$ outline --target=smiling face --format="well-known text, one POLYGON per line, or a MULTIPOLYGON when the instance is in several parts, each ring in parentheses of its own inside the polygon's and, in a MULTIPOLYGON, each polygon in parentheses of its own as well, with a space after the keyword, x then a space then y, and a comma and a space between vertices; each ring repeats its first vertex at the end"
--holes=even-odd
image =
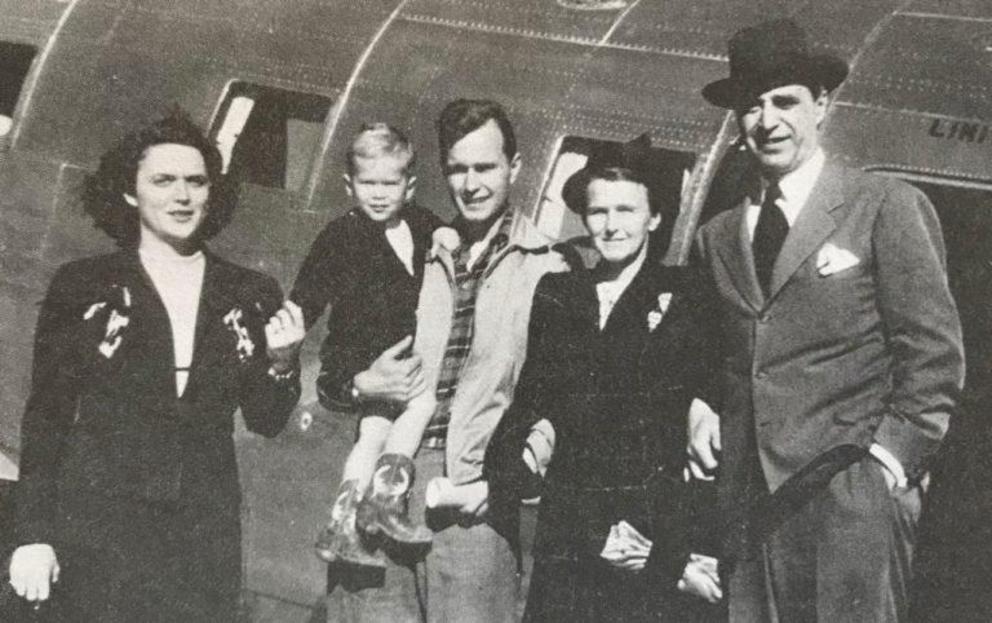
POLYGON ((740 131, 750 151, 757 159, 766 178, 776 180, 799 167, 815 153, 819 143, 819 125, 825 117, 828 96, 823 91, 815 98, 808 87, 794 84, 780 87, 762 93, 737 108, 736 114, 740 131))
POLYGON ((152 145, 146 149, 138 165, 133 195, 124 194, 127 203, 137 208, 139 214, 141 241, 147 241, 153 238, 175 248, 188 246, 205 218, 209 193, 209 180, 204 159, 199 150, 187 145, 168 143, 152 145))
POLYGON ((455 142, 448 152, 444 169, 450 193, 462 218, 469 223, 487 223, 502 213, 507 204, 510 187, 515 180, 520 168, 520 159, 518 154, 509 159, 503 149, 504 137, 496 122, 491 119, 484 124, 455 142))
POLYGON ((405 161, 401 158, 386 155, 373 158, 356 157, 353 162, 352 173, 344 176, 347 184, 346 188, 349 196, 353 197, 361 210, 372 221, 389 224, 399 221, 400 211, 413 196, 415 179, 407 174, 405 161))
POLYGON ((615 266, 621 267, 633 262, 647 243, 649 234, 659 226, 661 219, 660 214, 652 214, 649 203, 648 190, 643 184, 629 180, 617 180, 593 179, 587 187, 588 200, 583 219, 596 247, 605 261, 615 266))

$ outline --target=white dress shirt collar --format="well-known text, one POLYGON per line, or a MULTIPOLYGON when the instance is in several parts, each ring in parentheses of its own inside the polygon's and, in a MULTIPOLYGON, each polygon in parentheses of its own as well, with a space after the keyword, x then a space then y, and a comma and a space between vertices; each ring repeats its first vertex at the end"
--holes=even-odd
POLYGON ((637 258, 622 270, 615 280, 603 281, 596 284, 596 291, 599 302, 599 326, 601 330, 604 328, 609 316, 617 302, 644 264, 648 245, 644 244, 639 252, 637 258))
MULTIPOLYGON (((806 203, 812 190, 824 167, 826 160, 826 156, 822 149, 818 148, 810 158, 795 170, 785 175, 779 180, 778 185, 781 192, 781 197, 776 203, 782 211, 790 227, 794 225, 802 208, 806 203)), ((751 239, 753 238, 764 193, 770 184, 766 180, 762 179, 761 189, 762 197, 752 197, 746 215, 749 234, 751 239)))

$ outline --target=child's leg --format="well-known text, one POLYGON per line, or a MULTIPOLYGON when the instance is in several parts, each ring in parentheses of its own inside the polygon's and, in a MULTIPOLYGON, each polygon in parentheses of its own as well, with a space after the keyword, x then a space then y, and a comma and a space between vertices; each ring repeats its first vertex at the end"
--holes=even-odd
POLYGON ((370 481, 378 457, 383 453, 391 425, 390 420, 379 415, 365 414, 360 418, 358 439, 346 459, 341 478, 342 483, 351 480, 356 480, 359 491, 364 491, 370 481))
POLYGON ((425 392, 409 402, 404 411, 392 424, 388 432, 384 450, 376 463, 376 468, 368 493, 359 506, 357 521, 360 527, 370 533, 381 532, 396 541, 411 544, 429 544, 433 535, 425 526, 412 522, 408 516, 407 499, 415 474, 415 465, 413 459, 419 446, 423 432, 434 412, 435 404, 433 393, 425 392))
POLYGON ((425 430, 436 408, 436 399, 433 392, 428 390, 423 392, 411 400, 404 411, 393 423, 386 436, 383 450, 383 454, 401 454, 409 457, 413 457, 420 445, 425 430))
POLYGON ((386 565, 382 553, 368 550, 354 527, 358 505, 369 482, 389 431, 390 420, 379 415, 364 414, 359 423, 359 437, 346 459, 338 492, 332 506, 330 520, 320 532, 315 546, 318 556, 328 562, 338 560, 360 565, 382 568, 386 565))

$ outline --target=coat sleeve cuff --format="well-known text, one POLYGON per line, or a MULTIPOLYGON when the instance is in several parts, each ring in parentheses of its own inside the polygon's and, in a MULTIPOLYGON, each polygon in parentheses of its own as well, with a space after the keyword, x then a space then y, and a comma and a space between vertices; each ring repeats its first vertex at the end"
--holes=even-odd
POLYGON ((676 551, 662 551, 665 549, 656 542, 652 547, 645 565, 645 571, 658 583, 666 589, 675 589, 678 581, 682 576, 684 570, 690 559, 690 552, 688 547, 681 547, 676 551))
POLYGON ((873 443, 869 449, 869 453, 885 467, 895 478, 895 486, 898 488, 905 488, 908 484, 907 476, 901 462, 882 446, 877 443, 873 443))
POLYGON ((906 416, 890 410, 882 419, 872 441, 880 446, 901 465, 908 480, 913 481, 919 480, 929 468, 930 461, 938 448, 949 417, 946 413, 926 414, 927 423, 939 422, 943 425, 933 426, 932 432, 912 421, 906 416))

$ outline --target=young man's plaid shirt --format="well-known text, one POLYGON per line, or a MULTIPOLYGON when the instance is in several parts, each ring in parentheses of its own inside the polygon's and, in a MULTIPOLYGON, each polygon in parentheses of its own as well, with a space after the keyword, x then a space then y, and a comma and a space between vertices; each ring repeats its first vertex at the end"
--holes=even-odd
POLYGON ((470 245, 464 244, 452 253, 455 286, 451 330, 439 372, 436 394, 437 406, 424 435, 425 440, 435 440, 439 444, 445 438, 450 417, 451 403, 456 391, 460 373, 470 351, 474 332, 475 308, 478 292, 491 259, 507 245, 512 222, 512 210, 507 210, 500 223, 499 228, 482 254, 471 268, 468 267, 470 245))

